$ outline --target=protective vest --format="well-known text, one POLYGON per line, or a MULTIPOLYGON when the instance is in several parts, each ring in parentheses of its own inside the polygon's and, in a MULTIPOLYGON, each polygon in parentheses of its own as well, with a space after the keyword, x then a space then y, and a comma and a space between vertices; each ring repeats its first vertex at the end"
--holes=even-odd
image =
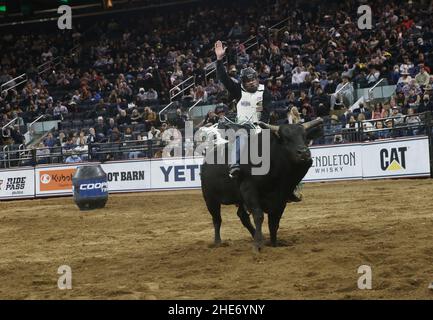
POLYGON ((259 85, 258 89, 255 93, 251 93, 246 91, 242 88, 241 94, 241 98, 237 104, 237 123, 242 123, 247 121, 252 123, 260 121, 261 112, 257 112, 257 107, 263 107, 263 103, 264 85, 259 85))

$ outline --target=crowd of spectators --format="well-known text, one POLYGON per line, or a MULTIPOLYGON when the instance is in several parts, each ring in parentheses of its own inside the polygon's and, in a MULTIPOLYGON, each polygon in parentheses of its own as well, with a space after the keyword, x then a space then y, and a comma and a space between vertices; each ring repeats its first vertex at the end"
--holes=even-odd
MULTIPOLYGON (((411 114, 433 110, 433 54, 433 22, 427 4, 403 1, 376 1, 371 4, 374 22, 371 30, 361 30, 357 25, 357 13, 358 1, 299 2, 295 5, 289 0, 224 1, 149 13, 131 13, 99 20, 89 26, 88 22, 77 23, 72 31, 5 33, 0 40, 0 85, 25 72, 29 79, 25 85, 16 87, 0 97, 0 127, 19 117, 2 142, 20 144, 23 139, 20 128, 42 115, 48 120, 61 120, 60 130, 42 140, 40 146, 50 147, 60 145, 73 149, 85 148, 88 143, 154 139, 161 136, 164 130, 172 127, 182 129, 188 117, 187 108, 199 100, 206 104, 226 104, 226 112, 233 108, 224 89, 212 73, 214 56, 213 47, 216 40, 223 40, 228 48, 226 52, 227 69, 232 78, 237 78, 241 69, 250 65, 258 71, 260 81, 271 91, 274 107, 271 111, 270 121, 275 124, 308 121, 318 116, 327 118, 327 133, 356 128, 361 120, 372 120, 362 124, 364 131, 398 125, 400 120, 414 125, 420 118, 411 114), (355 89, 368 88, 383 78, 383 83, 397 86, 395 97, 382 103, 361 104, 355 109, 351 108, 355 101, 355 89), (174 114, 162 124, 156 113, 168 103, 175 94, 174 114), (38 64, 56 62, 56 57, 62 57, 51 72, 39 72, 38 64), (182 81, 195 76, 195 85, 182 94, 175 95, 182 89, 182 81), (242 43, 251 37, 253 45, 249 48, 242 43), (268 28, 281 21, 278 30, 268 28)), ((339 134, 318 143, 344 142, 351 139, 339 134)), ((220 117, 222 112, 211 112, 202 123, 209 123, 220 117)), ((368 134, 366 139, 389 137, 391 132, 368 134)), ((417 134, 414 130, 404 134, 417 134)))

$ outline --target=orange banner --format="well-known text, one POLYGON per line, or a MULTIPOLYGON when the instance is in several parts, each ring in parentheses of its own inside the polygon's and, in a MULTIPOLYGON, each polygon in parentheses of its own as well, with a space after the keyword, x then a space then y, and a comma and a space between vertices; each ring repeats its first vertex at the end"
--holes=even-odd
POLYGON ((40 171, 39 176, 39 184, 41 192, 46 191, 55 191, 72 190, 72 178, 75 172, 76 168, 71 168, 72 169, 48 170, 44 171, 40 171))

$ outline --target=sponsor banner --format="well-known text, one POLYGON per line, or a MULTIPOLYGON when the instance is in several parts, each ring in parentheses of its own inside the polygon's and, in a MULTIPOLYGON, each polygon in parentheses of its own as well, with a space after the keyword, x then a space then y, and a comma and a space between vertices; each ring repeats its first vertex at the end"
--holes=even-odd
POLYGON ((19 198, 34 197, 35 192, 34 173, 34 168, 25 169, 27 168, 23 168, 19 170, 12 170, 0 171, 0 199, 8 199, 19 198))
POLYGON ((108 183, 104 180, 106 179, 89 179, 85 180, 81 180, 80 184, 78 186, 76 190, 74 185, 72 190, 75 195, 80 195, 78 196, 82 198, 95 197, 99 197, 106 196, 108 191, 108 183))
POLYGON ((362 179, 362 145, 356 144, 352 145, 346 145, 327 147, 316 147, 310 148, 312 156, 313 163, 303 180, 305 182, 321 181, 340 180, 347 180, 362 179))
POLYGON ((364 145, 362 150, 363 166, 363 177, 366 179, 393 177, 418 176, 430 176, 429 150, 428 137, 421 138, 406 140, 392 140, 388 142, 372 143, 368 143, 364 145))
MULTIPOLYGON (((428 137, 422 137, 409 139, 390 140, 358 144, 311 147, 313 164, 303 181, 307 182, 322 181, 366 179, 393 177, 430 176, 430 170, 428 137)), ((105 163, 101 165, 107 174, 108 192, 130 192, 151 190, 201 188, 200 169, 204 158, 195 158, 161 159, 105 163)), ((35 169, 27 168, 0 171, 0 199, 53 195, 72 195, 72 177, 79 164, 68 166, 40 167, 35 169)), ((91 193, 98 192, 94 190, 82 190, 91 193)))
POLYGON ((172 189, 195 188, 201 188, 200 169, 203 162, 203 157, 198 158, 190 158, 171 160, 166 159, 162 160, 151 160, 151 189, 172 189))
POLYGON ((150 161, 128 161, 130 162, 114 163, 106 163, 101 165, 105 173, 107 173, 108 187, 109 192, 124 191, 132 192, 137 191, 147 190, 151 188, 151 165, 150 161))
POLYGON ((74 174, 77 167, 75 164, 74 166, 56 167, 48 168, 50 167, 38 168, 35 169, 36 189, 36 196, 40 195, 55 194, 72 194, 72 178, 74 174))

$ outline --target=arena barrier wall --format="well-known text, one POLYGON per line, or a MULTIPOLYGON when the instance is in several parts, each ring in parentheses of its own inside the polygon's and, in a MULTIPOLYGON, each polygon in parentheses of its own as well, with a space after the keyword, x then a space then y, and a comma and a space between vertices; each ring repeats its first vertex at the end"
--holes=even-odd
MULTIPOLYGON (((303 180, 305 182, 391 178, 414 177, 430 177, 430 166, 428 137, 415 137, 373 142, 326 146, 316 146, 311 148, 313 165, 303 180)), ((169 190, 192 189, 200 188, 201 183, 199 173, 203 158, 133 160, 105 163, 100 164, 108 176, 108 188, 110 193, 149 191, 156 190, 169 190)), ((41 197, 64 195, 72 195, 72 177, 77 166, 84 164, 72 165, 50 165, 33 167, 25 167, 17 169, 0 171, 0 199, 11 199, 41 197)))

